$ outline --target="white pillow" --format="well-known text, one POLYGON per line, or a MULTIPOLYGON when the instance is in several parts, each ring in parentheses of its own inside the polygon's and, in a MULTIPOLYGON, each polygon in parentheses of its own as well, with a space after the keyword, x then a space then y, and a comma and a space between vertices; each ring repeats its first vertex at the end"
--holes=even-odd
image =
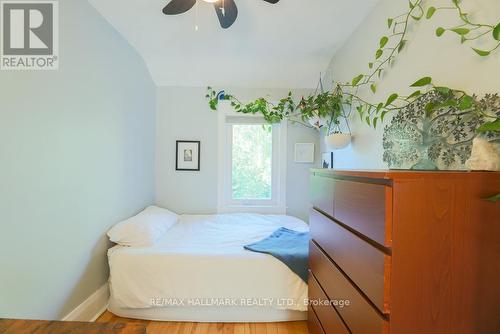
POLYGON ((135 216, 132 217, 117 224, 109 230, 107 234, 111 241, 124 246, 139 247, 146 247, 151 246, 169 230, 178 220, 178 215, 168 210, 154 206, 150 206, 135 216))

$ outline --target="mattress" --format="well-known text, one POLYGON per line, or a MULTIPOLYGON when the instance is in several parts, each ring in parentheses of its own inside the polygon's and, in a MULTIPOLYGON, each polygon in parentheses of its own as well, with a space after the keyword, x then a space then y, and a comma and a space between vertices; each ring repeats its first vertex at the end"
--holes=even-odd
POLYGON ((141 248, 116 246, 107 251, 110 268, 110 311, 123 316, 160 320, 181 321, 280 321, 304 319, 303 315, 307 309, 307 285, 284 264, 270 255, 244 250, 243 245, 261 240, 280 227, 284 227, 302 232, 308 230, 308 226, 302 221, 293 217, 277 215, 237 214, 224 214, 222 215, 181 215, 178 222, 153 247, 141 248))

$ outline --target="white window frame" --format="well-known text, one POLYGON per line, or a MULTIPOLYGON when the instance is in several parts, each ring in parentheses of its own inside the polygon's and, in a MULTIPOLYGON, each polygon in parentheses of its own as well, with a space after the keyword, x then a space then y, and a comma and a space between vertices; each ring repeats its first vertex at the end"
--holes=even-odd
POLYGON ((286 173, 287 151, 287 122, 285 121, 280 124, 273 125, 272 170, 272 198, 268 200, 236 200, 232 198, 232 125, 239 124, 267 124, 261 116, 236 113, 230 105, 228 101, 220 101, 218 108, 218 198, 217 212, 221 213, 242 212, 270 214, 286 214, 286 173))

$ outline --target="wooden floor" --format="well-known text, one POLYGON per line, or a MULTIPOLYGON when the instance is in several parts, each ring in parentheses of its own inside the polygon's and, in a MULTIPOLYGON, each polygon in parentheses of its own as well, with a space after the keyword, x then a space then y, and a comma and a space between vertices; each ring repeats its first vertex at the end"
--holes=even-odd
POLYGON ((126 322, 144 324, 147 328, 147 334, 154 334, 217 334, 221 333, 226 334, 308 334, 307 325, 305 321, 293 322, 269 323, 198 323, 176 322, 166 322, 139 320, 118 317, 107 311, 97 319, 97 322, 126 322))

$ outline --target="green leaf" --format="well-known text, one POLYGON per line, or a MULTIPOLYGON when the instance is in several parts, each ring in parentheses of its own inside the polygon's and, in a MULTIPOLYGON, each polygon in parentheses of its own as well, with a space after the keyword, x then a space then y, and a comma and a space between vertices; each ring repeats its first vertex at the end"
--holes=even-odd
POLYGON ((482 50, 474 48, 472 48, 477 54, 483 57, 490 55, 491 52, 489 51, 482 50))
POLYGON ((415 7, 415 4, 411 2, 413 1, 409 0, 409 8, 412 9, 415 7))
POLYGON ((376 116, 373 120, 372 124, 373 124, 374 129, 376 129, 377 125, 378 119, 376 116))
POLYGON ((388 28, 391 28, 392 24, 394 20, 392 18, 388 18, 387 21, 388 28))
POLYGON ((371 70, 373 68, 373 64, 371 61, 368 65, 368 66, 371 70))
POLYGON ((386 109, 387 110, 384 110, 381 114, 381 121, 383 122, 385 115, 390 111, 386 109))
POLYGON ((210 100, 209 102, 209 106, 211 110, 216 111, 217 109, 217 100, 210 100))
POLYGON ((352 85, 354 86, 356 85, 363 79, 364 75, 362 74, 359 75, 352 79, 352 85))
POLYGON ((434 7, 429 7, 427 11, 426 18, 429 19, 433 16, 436 11, 436 8, 434 7))
POLYGON ((407 41, 406 40, 402 40, 398 47, 397 51, 398 51, 399 54, 405 46, 407 41))
POLYGON ((376 108, 376 113, 378 114, 380 110, 384 107, 384 104, 383 103, 379 103, 376 108))
POLYGON ((360 119, 362 119, 363 113, 363 107, 361 106, 357 106, 356 109, 360 117, 360 119))
POLYGON ((387 100, 385 104, 386 108, 388 106, 398 98, 398 94, 394 93, 390 95, 387 100))
POLYGON ((381 78, 381 75, 383 70, 381 69, 380 69, 376 72, 378 72, 377 76, 378 74, 378 78, 381 78))
POLYGON ((432 102, 428 102, 424 107, 425 112, 426 110, 426 116, 429 117, 433 112, 436 108, 438 106, 434 103, 432 102))
POLYGON ((370 121, 370 117, 368 116, 366 116, 365 120, 368 125, 371 126, 370 121))
POLYGON ((495 195, 494 195, 487 198, 485 199, 488 201, 492 202, 496 202, 500 201, 500 193, 495 195))
POLYGON ((459 104, 458 103, 454 98, 450 98, 445 101, 436 105, 436 107, 442 108, 443 107, 455 107, 459 104))
POLYGON ((435 87, 434 89, 440 93, 448 95, 451 91, 451 89, 447 87, 435 87))
POLYGON ((441 27, 438 27, 436 30, 436 35, 437 37, 441 37, 444 33, 447 30, 441 27))
POLYGON ((493 36, 494 39, 498 41, 500 41, 500 23, 498 23, 495 27, 492 32, 493 36))
POLYGON ((474 101, 472 97, 468 95, 464 95, 460 100, 459 107, 460 110, 466 110, 472 107, 474 101))
POLYGON ((383 36, 380 40, 379 45, 380 43, 380 48, 382 48, 388 43, 389 39, 387 36, 383 36))
POLYGON ((371 90, 375 95, 376 91, 376 85, 375 84, 371 84, 370 87, 371 90))
POLYGON ((466 28, 454 28, 450 30, 462 36, 468 34, 470 31, 470 29, 466 28))
POLYGON ((425 86, 431 84, 432 80, 432 78, 430 77, 424 77, 418 80, 409 87, 420 87, 425 86))
POLYGON ((478 128, 477 131, 480 132, 487 132, 489 131, 500 132, 500 118, 499 118, 494 121, 485 123, 478 128))
POLYGON ((383 50, 379 49, 376 51, 375 58, 375 59, 379 59, 382 55, 383 54, 383 50))
POLYGON ((412 94, 408 96, 408 99, 412 99, 417 97, 421 95, 421 91, 419 90, 416 91, 412 93, 412 94))

